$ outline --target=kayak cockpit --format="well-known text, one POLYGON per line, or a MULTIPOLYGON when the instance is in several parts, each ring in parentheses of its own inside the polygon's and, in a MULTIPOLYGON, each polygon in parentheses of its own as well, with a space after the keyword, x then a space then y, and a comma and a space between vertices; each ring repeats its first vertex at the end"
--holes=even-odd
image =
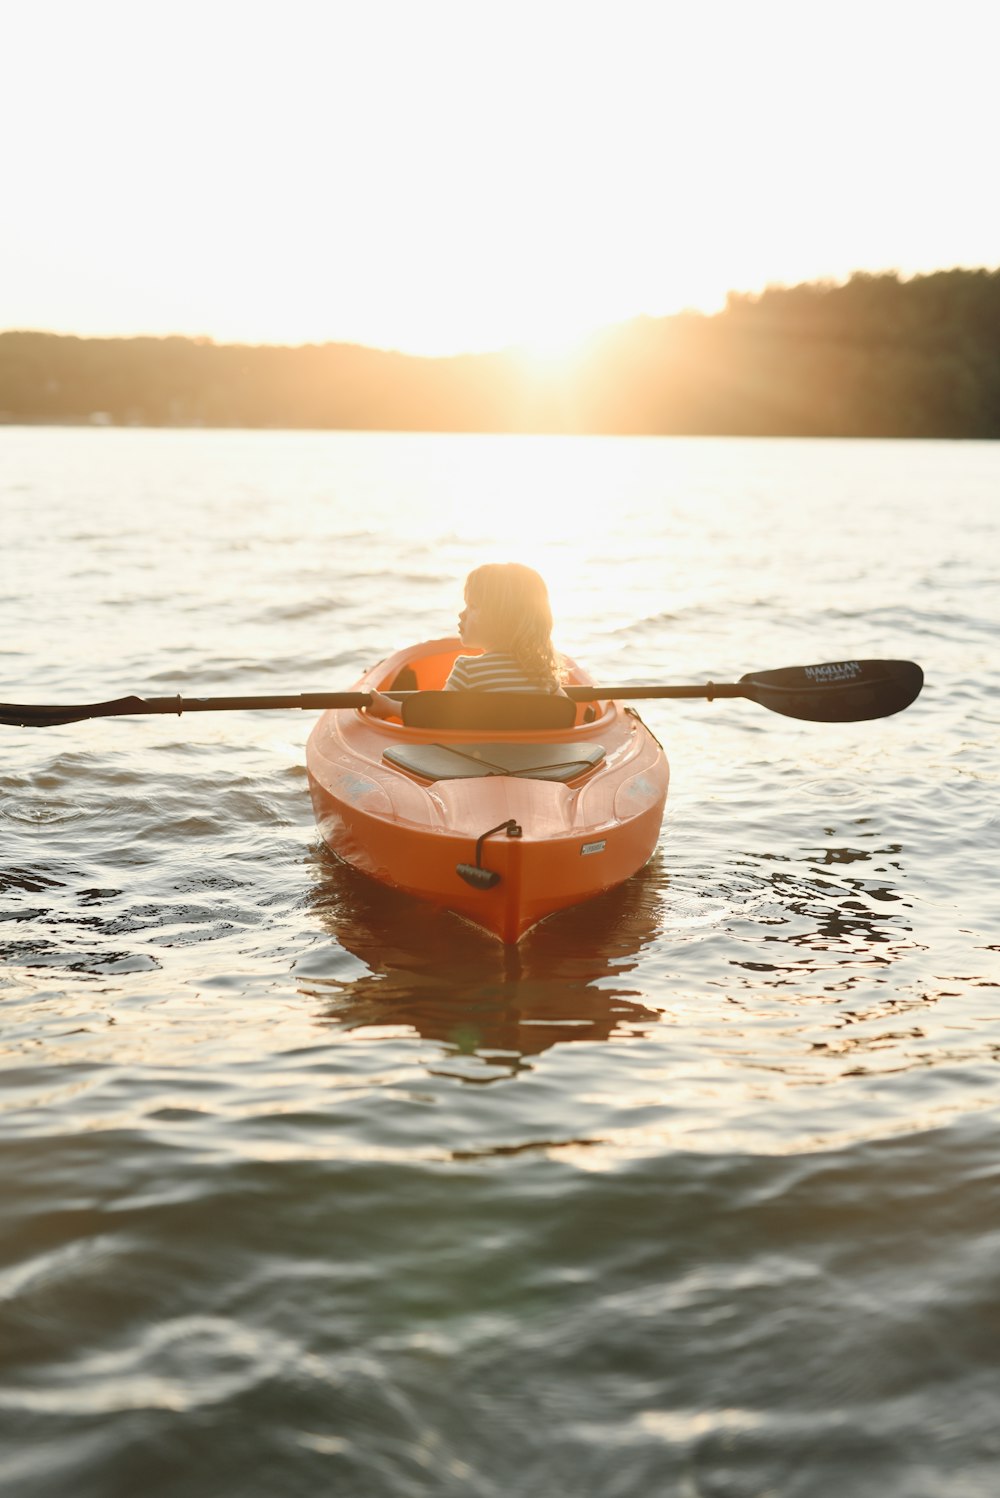
MULTIPOLYGON (((561 693, 542 691, 484 691, 459 692, 443 690, 458 655, 482 653, 474 647, 465 647, 457 637, 428 642, 401 652, 367 675, 366 682, 381 692, 407 694, 400 698, 399 719, 389 719, 409 729, 454 732, 550 733, 584 727, 592 728, 597 721, 614 716, 610 702, 577 702, 561 693)), ((588 686, 591 679, 569 657, 563 657, 564 686, 588 686)))

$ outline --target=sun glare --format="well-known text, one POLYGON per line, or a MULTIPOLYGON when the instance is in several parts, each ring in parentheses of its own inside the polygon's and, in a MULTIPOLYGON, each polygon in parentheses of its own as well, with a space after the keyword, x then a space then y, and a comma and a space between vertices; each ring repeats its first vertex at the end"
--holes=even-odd
POLYGON ((535 336, 516 345, 514 350, 519 359, 536 374, 558 376, 569 372, 590 349, 594 341, 597 331, 592 325, 581 331, 579 325, 554 326, 546 329, 535 336))

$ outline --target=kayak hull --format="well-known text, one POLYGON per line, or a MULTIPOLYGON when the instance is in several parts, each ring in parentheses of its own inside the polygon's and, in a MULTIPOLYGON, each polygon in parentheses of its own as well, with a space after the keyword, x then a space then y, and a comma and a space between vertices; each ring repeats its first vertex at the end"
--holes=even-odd
MULTIPOLYGON (((663 749, 635 713, 611 702, 596 704, 596 718, 562 730, 492 732, 411 728, 352 709, 327 711, 315 725, 307 745, 307 771, 317 823, 325 844, 348 864, 384 884, 451 911, 511 945, 544 918, 624 882, 648 861, 657 845, 670 773, 663 749), (478 758, 484 749, 498 756, 503 745, 531 745, 539 763, 572 745, 599 759, 568 780, 553 781, 503 773, 431 780, 385 760, 386 750, 443 744, 478 758)), ((457 638, 423 643, 397 653, 362 677, 355 690, 389 689, 402 673, 421 690, 439 690, 461 645, 457 638)), ((586 685, 586 676, 570 664, 569 680, 586 685)))

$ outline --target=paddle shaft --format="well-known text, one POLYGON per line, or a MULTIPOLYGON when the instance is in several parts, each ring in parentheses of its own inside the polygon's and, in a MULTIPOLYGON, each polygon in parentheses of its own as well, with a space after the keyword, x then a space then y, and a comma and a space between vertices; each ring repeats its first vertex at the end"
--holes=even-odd
MULTIPOLYGON (((367 707, 372 700, 369 692, 351 692, 232 696, 198 698, 190 697, 146 698, 131 696, 104 702, 71 706, 20 704, 0 704, 0 725, 45 727, 105 717, 151 715, 181 715, 187 713, 223 711, 293 710, 317 711, 367 707)), ((749 694, 738 684, 710 684, 705 686, 593 687, 568 687, 565 694, 575 701, 618 700, 640 700, 658 698, 692 698, 741 697, 749 694)), ((401 702, 416 692, 389 691, 383 694, 401 702)))
POLYGON ((601 700, 705 699, 747 697, 751 695, 741 683, 710 683, 702 685, 688 685, 567 687, 563 689, 566 696, 577 702, 601 700))
MULTIPOLYGON (((293 694, 262 696, 230 696, 207 698, 186 698, 179 696, 158 699, 130 698, 120 701, 137 704, 131 711, 146 714, 180 714, 191 712, 290 709, 317 711, 333 708, 361 708, 370 704, 371 693, 355 692, 293 694)), ((714 684, 710 682, 703 685, 595 686, 571 686, 563 688, 564 695, 577 702, 600 700, 641 700, 663 698, 688 698, 743 697, 749 695, 741 683, 714 684)), ((400 702, 418 694, 414 691, 388 691, 382 694, 400 702)))

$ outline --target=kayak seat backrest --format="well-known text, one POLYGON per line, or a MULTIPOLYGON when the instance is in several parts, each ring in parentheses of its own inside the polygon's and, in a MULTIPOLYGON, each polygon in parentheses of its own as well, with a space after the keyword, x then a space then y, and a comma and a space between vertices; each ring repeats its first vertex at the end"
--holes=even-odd
POLYGON ((417 675, 412 666, 406 665, 397 672, 388 689, 392 691, 415 691, 419 689, 419 683, 417 675))
POLYGON ((463 742, 460 746, 439 744, 395 745, 384 751, 383 760, 429 781, 502 775, 517 778, 565 782, 573 780, 593 769, 605 756, 605 748, 598 744, 570 743, 563 744, 487 743, 463 742))
POLYGON ((561 694, 538 692, 466 692, 441 690, 420 692, 402 701, 402 719, 405 726, 434 729, 537 730, 572 728, 576 719, 576 703, 561 694))

